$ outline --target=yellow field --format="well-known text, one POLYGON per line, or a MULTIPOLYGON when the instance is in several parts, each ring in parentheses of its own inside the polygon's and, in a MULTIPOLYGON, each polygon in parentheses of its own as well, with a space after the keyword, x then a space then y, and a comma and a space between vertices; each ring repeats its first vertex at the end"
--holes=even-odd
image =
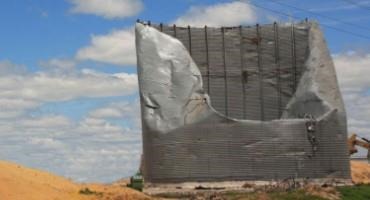
POLYGON ((149 198, 141 193, 129 188, 123 187, 118 184, 107 185, 101 184, 77 184, 65 178, 53 175, 49 173, 23 167, 16 164, 3 161, 0 161, 0 199, 3 200, 108 200, 149 199, 149 198), (90 194, 80 194, 80 191, 86 188, 93 192, 90 194))

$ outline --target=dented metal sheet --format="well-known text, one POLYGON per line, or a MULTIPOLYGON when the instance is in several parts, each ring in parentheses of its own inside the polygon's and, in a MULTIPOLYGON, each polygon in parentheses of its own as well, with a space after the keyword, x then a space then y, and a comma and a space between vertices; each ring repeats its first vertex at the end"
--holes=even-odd
POLYGON ((312 22, 281 26, 276 24, 252 27, 214 28, 186 28, 167 26, 151 26, 136 23, 136 38, 143 132, 143 174, 147 183, 163 183, 197 181, 268 180, 279 180, 289 178, 350 178, 346 141, 347 136, 345 111, 336 78, 334 67, 321 32, 317 24, 312 22))

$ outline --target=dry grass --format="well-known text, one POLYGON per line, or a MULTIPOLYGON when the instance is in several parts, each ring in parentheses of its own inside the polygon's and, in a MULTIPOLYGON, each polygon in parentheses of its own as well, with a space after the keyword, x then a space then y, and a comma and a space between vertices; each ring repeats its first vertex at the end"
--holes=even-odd
POLYGON ((16 164, 3 161, 0 161, 0 199, 15 200, 67 200, 124 200, 140 200, 151 199, 147 196, 129 188, 123 187, 118 184, 107 185, 101 184, 77 184, 65 178, 53 175, 49 173, 23 167, 16 164), (81 192, 79 191, 85 191, 85 193, 81 192))
POLYGON ((355 184, 370 184, 370 166, 368 163, 357 161, 351 161, 351 171, 352 179, 355 184))

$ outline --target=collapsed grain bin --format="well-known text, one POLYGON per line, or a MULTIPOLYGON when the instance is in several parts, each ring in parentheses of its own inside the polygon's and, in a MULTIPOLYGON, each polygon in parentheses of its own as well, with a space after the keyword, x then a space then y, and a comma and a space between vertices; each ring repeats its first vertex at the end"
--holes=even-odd
POLYGON ((158 184, 165 183, 235 181, 280 180, 291 178, 323 179, 327 178, 350 179, 349 157, 346 144, 347 134, 346 115, 333 63, 318 23, 306 21, 295 24, 275 24, 265 25, 215 28, 209 27, 182 27, 136 23, 136 38, 143 132, 143 173, 146 183, 158 184))

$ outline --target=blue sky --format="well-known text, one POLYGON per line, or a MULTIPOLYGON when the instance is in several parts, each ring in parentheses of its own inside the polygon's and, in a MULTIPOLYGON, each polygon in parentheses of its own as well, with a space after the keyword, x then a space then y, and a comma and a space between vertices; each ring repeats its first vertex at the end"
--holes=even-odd
POLYGON ((339 81, 348 110, 350 130, 364 136, 370 136, 370 126, 366 120, 370 118, 370 82, 368 78, 370 71, 370 1, 364 0, 355 5, 343 0, 320 1, 316 0, 271 0, 231 1, 205 0, 201 1, 189 0, 158 1, 142 0, 3 0, 0 4, 0 135, 0 159, 13 161, 29 166, 39 168, 80 181, 98 181, 107 182, 128 176, 137 170, 141 150, 140 115, 138 99, 133 28, 136 19, 149 20, 157 22, 197 25, 208 24, 213 26, 265 23, 276 21, 283 23, 306 18, 318 20, 321 24, 336 65, 339 81), (240 9, 233 15, 224 15, 231 9, 240 9))
MULTIPOLYGON (((129 17, 123 19, 107 20, 101 17, 92 15, 74 14, 68 11, 72 7, 68 1, 26 0, 18 0, 16 1, 2 1, 0 9, 0 22, 3 28, 0 40, 1 59, 7 59, 16 60, 20 63, 24 63, 31 68, 37 68, 38 61, 56 57, 72 57, 77 49, 89 43, 91 33, 97 35, 106 33, 113 29, 118 29, 124 27, 131 26, 137 18, 145 19, 149 19, 155 22, 170 22, 183 14, 188 10, 190 6, 215 4, 221 2, 229 2, 227 1, 212 1, 208 0, 198 1, 185 0, 163 1, 144 1, 144 10, 136 16, 129 17)), ((293 15, 303 19, 306 17, 320 19, 323 23, 352 32, 365 35, 370 32, 369 15, 368 10, 353 7, 344 1, 338 0, 326 1, 324 2, 315 0, 311 1, 285 1, 282 3, 302 8, 361 26, 367 27, 367 30, 362 29, 342 24, 305 12, 298 11, 266 0, 252 1, 252 3, 293 15)), ((333 52, 343 51, 353 46, 359 48, 367 48, 363 39, 333 30, 325 28, 326 33, 329 45, 333 52), (337 42, 340 37, 343 42, 337 42)), ((271 12, 260 9, 262 13, 279 17, 281 19, 287 18, 271 12)), ((369 41, 364 41, 368 44, 369 41)))

